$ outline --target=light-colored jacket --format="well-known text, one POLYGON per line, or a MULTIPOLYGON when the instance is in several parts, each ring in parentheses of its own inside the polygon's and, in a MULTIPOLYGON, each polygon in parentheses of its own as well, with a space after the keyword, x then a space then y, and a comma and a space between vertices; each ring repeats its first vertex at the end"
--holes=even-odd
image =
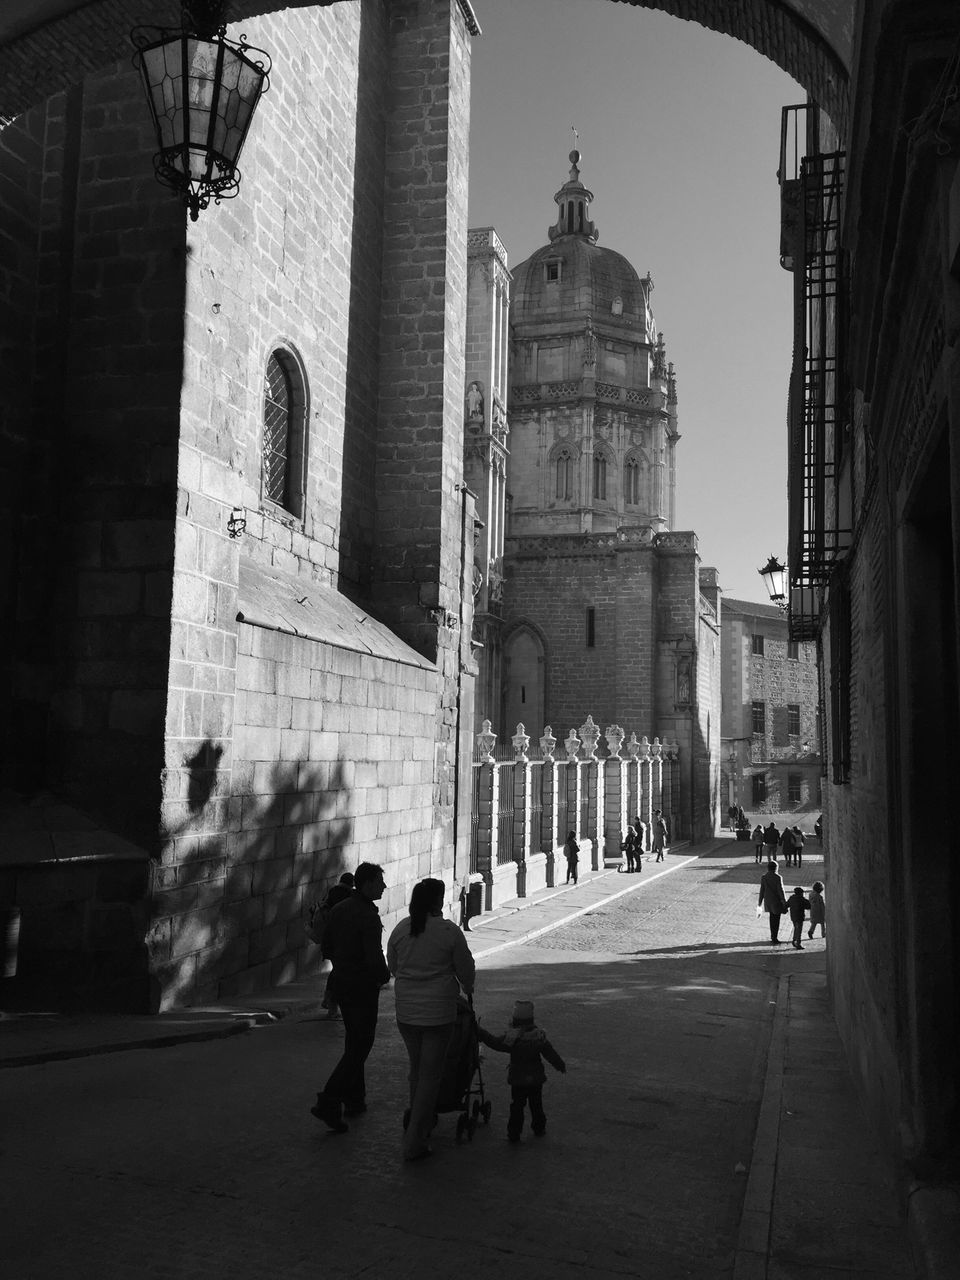
POLYGON ((396 1014, 398 1022, 421 1026, 437 1026, 455 1022, 456 1002, 461 986, 468 995, 472 994, 475 977, 475 962, 462 931, 451 921, 438 916, 428 916, 424 931, 415 937, 410 934, 410 917, 400 921, 391 934, 387 946, 387 964, 395 979, 396 1014))

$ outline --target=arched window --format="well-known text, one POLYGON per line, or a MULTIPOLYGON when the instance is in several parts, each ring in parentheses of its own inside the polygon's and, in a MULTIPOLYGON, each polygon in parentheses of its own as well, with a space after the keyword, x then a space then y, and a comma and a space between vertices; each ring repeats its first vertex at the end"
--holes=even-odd
POLYGON ((562 449, 557 455, 555 461, 555 497, 559 500, 568 500, 573 497, 574 471, 574 459, 569 449, 562 449))
POLYGON ((638 505, 640 500, 640 466, 636 458, 628 457, 624 465, 624 476, 623 483, 624 501, 626 505, 638 505))
POLYGON ((607 478, 607 459, 603 453, 599 452, 594 454, 593 467, 593 495, 595 500, 606 500, 607 478))
POLYGON ((262 466, 264 497, 294 516, 301 517, 303 510, 305 471, 305 444, 306 404, 305 381, 298 362, 289 350, 277 349, 270 354, 265 373, 263 413, 263 443, 262 466))

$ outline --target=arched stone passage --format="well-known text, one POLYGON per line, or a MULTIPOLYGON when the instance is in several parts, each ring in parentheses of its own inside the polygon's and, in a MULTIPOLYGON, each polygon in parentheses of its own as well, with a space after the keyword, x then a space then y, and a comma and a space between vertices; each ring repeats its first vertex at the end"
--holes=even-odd
MULTIPOLYGON (((87 73, 130 55, 129 31, 134 25, 178 25, 180 12, 178 0, 8 0, 0 15, 0 121, 5 121, 82 78, 87 73)), ((846 124, 848 76, 852 54, 854 0, 612 0, 661 11, 745 42, 789 73, 826 109, 842 132, 846 124)), ((339 0, 233 0, 228 10, 231 23, 290 8, 324 7, 339 0)))

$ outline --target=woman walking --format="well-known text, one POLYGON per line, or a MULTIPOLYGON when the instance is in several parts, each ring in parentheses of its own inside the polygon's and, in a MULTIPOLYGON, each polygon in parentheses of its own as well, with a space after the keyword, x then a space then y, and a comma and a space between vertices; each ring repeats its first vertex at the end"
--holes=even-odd
POLYGON ((443 918, 444 882, 429 878, 418 882, 412 890, 408 917, 395 927, 387 944, 387 962, 395 983, 397 1025, 407 1050, 410 1064, 409 1079, 410 1115, 403 1141, 404 1159, 415 1160, 432 1154, 428 1140, 434 1124, 445 1053, 454 1031, 457 998, 461 988, 467 996, 472 995, 475 977, 475 962, 462 932, 453 922, 443 918))

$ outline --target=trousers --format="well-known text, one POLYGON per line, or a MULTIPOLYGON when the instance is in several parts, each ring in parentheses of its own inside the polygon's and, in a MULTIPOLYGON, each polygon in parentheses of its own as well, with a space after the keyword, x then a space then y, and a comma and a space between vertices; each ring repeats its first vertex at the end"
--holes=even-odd
POLYGON ((437 1104, 446 1052, 453 1034, 455 1022, 431 1026, 422 1026, 398 1021, 397 1025, 407 1050, 409 1061, 409 1095, 410 1115, 403 1141, 404 1156, 415 1156, 424 1150, 435 1121, 437 1104))
POLYGON ((351 1107, 363 1104, 366 1096, 365 1063, 375 1041, 378 1012, 379 987, 371 984, 358 986, 335 983, 335 989, 344 1026, 344 1044, 342 1056, 336 1064, 323 1089, 324 1094, 351 1107))
POLYGON ((529 1103, 531 1118, 531 1128, 535 1134, 544 1134, 546 1127, 546 1119, 542 1102, 542 1085, 511 1086, 511 1102, 508 1121, 508 1137, 519 1137, 524 1127, 525 1106, 529 1103))

